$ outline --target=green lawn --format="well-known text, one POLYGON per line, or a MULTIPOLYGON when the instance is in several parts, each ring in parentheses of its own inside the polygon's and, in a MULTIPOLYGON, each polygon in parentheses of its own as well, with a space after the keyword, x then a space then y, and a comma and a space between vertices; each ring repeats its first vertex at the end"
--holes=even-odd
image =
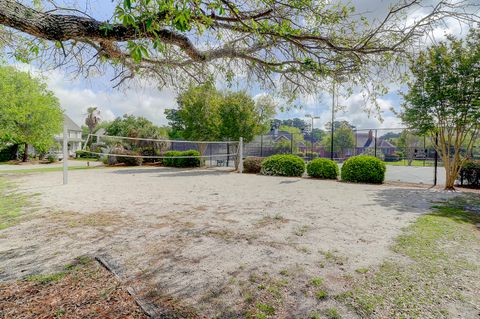
POLYGON ((28 207, 30 203, 26 195, 16 193, 15 188, 11 183, 4 180, 5 179, 0 179, 0 230, 1 230, 16 224, 21 218, 25 212, 24 209, 28 207))
POLYGON ((480 258, 477 251, 480 246, 480 233, 475 224, 480 222, 480 215, 464 211, 463 206, 480 207, 480 199, 471 198, 468 203, 465 198, 458 198, 435 208, 433 213, 420 217, 398 237, 393 247, 395 256, 383 262, 376 272, 366 274, 356 281, 352 290, 337 297, 354 308, 358 314, 365 318, 472 318, 479 315, 475 305, 480 305, 480 258))
MULTIPOLYGON (((0 170, 0 175, 3 173, 29 173, 44 172, 48 172, 63 171, 63 167, 40 167, 42 168, 22 169, 2 170, 0 170)), ((92 169, 96 169, 101 168, 104 166, 99 167, 93 166, 69 166, 68 169, 70 171, 77 170, 92 169)))
POLYGON ((69 160, 73 161, 76 161, 85 162, 85 161, 96 162, 100 160, 97 158, 76 158, 72 159, 69 160))
MULTIPOLYGON (((419 160, 413 160, 411 164, 411 166, 434 166, 434 164, 433 160, 425 160, 427 161, 419 160)), ((408 166, 408 161, 406 160, 398 160, 400 161, 390 162, 385 162, 386 165, 401 166, 408 166)), ((440 167, 440 162, 439 165, 440 167)))

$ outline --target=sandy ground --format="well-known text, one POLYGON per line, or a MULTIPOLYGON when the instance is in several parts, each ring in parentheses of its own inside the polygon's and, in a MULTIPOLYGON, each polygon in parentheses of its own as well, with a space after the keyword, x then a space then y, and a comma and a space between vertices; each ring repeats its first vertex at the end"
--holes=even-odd
MULTIPOLYGON (((349 276, 355 275, 355 269, 377 265, 389 254, 389 246, 402 228, 420 214, 427 212, 432 202, 451 195, 424 189, 378 185, 360 185, 308 179, 274 177, 220 172, 213 170, 187 170, 144 167, 70 171, 69 185, 61 186, 62 172, 9 175, 23 193, 33 194, 37 207, 26 221, 0 232, 0 281, 10 280, 30 274, 51 272, 80 255, 108 254, 125 268, 127 277, 162 299, 177 300, 183 305, 191 306, 206 317, 230 318, 242 315, 249 306, 249 293, 262 300, 262 294, 253 290, 267 282, 279 283, 283 276, 289 278, 280 285, 276 318, 303 317, 314 309, 331 306, 333 299, 320 305, 307 286, 312 277, 322 277, 329 292, 341 292, 349 276)), ((348 310, 342 309, 345 318, 354 317, 348 310)))

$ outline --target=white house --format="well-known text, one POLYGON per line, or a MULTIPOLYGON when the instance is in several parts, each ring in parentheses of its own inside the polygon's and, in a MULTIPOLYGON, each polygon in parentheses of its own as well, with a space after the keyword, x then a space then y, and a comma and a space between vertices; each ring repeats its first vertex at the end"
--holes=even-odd
MULTIPOLYGON (((71 118, 64 114, 64 123, 67 127, 68 135, 68 150, 70 156, 75 156, 75 151, 82 149, 82 131, 81 127, 76 124, 71 118)), ((63 130, 62 133, 54 137, 55 141, 57 142, 62 146, 61 151, 63 155, 63 130)))

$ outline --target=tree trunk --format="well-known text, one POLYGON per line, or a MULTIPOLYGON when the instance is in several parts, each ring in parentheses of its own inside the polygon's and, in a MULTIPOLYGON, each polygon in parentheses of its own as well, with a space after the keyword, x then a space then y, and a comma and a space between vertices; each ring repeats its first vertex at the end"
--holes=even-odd
POLYGON ((445 190, 455 190, 454 185, 457 175, 458 174, 453 173, 450 168, 445 167, 446 173, 446 179, 445 186, 445 190))
POLYGON ((27 162, 28 160, 28 143, 25 143, 25 148, 23 156, 23 162, 27 162))
POLYGON ((445 161, 444 159, 444 163, 446 175, 445 190, 447 190, 451 191, 455 190, 455 182, 458 176, 461 165, 453 160, 445 161))

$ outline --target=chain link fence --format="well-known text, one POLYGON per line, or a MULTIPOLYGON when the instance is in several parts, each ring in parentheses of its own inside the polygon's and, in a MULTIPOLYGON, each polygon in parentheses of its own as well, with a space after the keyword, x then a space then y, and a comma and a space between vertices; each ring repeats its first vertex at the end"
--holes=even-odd
MULTIPOLYGON (((377 157, 389 165, 396 166, 431 167, 429 180, 436 184, 437 175, 435 167, 442 166, 442 161, 435 151, 434 142, 430 136, 420 134, 417 130, 405 128, 359 129, 353 129, 348 127, 334 128, 333 134, 329 131, 324 131, 319 134, 311 134, 310 132, 294 133, 278 130, 273 130, 267 134, 258 136, 252 141, 244 145, 244 156, 251 156, 266 157, 277 154, 295 154, 307 161, 317 158, 330 158, 340 163, 353 156, 360 155, 369 155, 377 157), (332 145, 332 134, 333 136, 333 148, 332 145)), ((472 159, 480 159, 480 146, 476 146, 467 156, 472 159)))

